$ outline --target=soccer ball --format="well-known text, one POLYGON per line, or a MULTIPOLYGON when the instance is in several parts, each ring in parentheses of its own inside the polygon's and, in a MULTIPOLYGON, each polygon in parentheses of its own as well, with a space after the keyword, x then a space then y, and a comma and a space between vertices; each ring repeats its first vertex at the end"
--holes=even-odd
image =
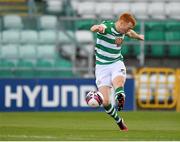
POLYGON ((103 101, 103 95, 99 92, 94 91, 90 91, 86 96, 86 102, 89 106, 94 107, 98 107, 102 105, 103 101))

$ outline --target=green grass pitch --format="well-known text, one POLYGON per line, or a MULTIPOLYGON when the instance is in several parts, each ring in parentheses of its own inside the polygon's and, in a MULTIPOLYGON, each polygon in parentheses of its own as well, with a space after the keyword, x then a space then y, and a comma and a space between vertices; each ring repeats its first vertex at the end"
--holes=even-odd
POLYGON ((23 112, 11 112, 13 113, 1 112, 0 115, 0 141, 13 140, 17 141, 22 140, 52 141, 56 140, 60 141, 73 140, 81 141, 82 140, 103 140, 103 141, 107 140, 111 141, 116 140, 124 140, 122 141, 130 140, 134 140, 138 141, 143 140, 164 140, 162 141, 180 140, 180 113, 175 112, 159 111, 139 111, 135 112, 122 112, 120 113, 123 117, 125 121, 128 126, 129 130, 128 132, 123 132, 119 130, 113 119, 103 112, 23 112))

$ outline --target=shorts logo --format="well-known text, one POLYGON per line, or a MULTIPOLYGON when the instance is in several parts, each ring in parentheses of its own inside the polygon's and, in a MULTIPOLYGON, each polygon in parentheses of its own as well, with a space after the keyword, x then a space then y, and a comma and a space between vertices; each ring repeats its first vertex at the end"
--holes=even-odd
POLYGON ((124 76, 126 73, 127 72, 123 69, 121 69, 121 72, 124 76))

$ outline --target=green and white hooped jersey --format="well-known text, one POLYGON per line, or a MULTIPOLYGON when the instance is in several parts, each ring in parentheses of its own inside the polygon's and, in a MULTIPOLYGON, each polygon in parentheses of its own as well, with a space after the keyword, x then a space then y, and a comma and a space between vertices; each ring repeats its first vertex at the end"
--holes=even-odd
POLYGON ((120 38, 124 39, 125 34, 118 33, 115 28, 115 23, 112 21, 105 21, 100 25, 102 25, 106 28, 105 29, 104 33, 97 33, 97 38, 95 50, 96 62, 96 64, 100 65, 109 64, 113 63, 120 60, 123 60, 123 57, 121 53, 121 45, 119 46, 118 47, 116 43, 115 45, 115 40, 116 38, 120 38))

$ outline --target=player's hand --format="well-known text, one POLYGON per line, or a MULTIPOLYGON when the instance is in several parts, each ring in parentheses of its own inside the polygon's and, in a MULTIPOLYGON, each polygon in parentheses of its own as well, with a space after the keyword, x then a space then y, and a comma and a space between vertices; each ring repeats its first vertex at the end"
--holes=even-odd
POLYGON ((98 32, 100 33, 104 33, 105 27, 101 26, 103 25, 98 25, 98 32))
POLYGON ((144 41, 144 35, 141 35, 140 33, 139 38, 139 39, 144 41))

